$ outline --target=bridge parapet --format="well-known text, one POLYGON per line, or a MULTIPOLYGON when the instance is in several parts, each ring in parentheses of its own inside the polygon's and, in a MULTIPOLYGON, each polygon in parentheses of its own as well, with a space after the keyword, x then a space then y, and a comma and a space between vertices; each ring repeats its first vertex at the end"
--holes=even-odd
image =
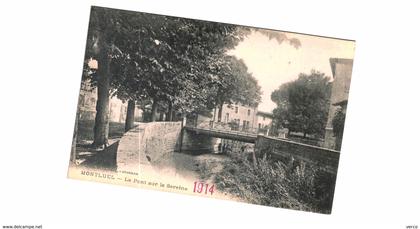
POLYGON ((255 150, 257 157, 261 157, 265 154, 271 158, 284 161, 288 161, 293 158, 313 164, 317 165, 321 168, 329 172, 333 173, 337 172, 339 158, 341 153, 338 151, 297 142, 292 141, 285 139, 274 138, 260 135, 258 135, 255 146, 255 150))
POLYGON ((257 133, 252 133, 240 131, 222 129, 210 128, 203 128, 187 126, 183 128, 189 132, 193 132, 196 134, 206 135, 210 137, 216 138, 220 138, 234 140, 251 143, 254 143, 257 137, 257 133))
POLYGON ((194 127, 203 129, 207 129, 225 131, 234 131, 239 132, 256 134, 265 132, 262 129, 247 127, 235 125, 231 124, 233 123, 216 122, 212 120, 205 120, 207 121, 195 122, 187 122, 186 126, 190 127, 194 127))

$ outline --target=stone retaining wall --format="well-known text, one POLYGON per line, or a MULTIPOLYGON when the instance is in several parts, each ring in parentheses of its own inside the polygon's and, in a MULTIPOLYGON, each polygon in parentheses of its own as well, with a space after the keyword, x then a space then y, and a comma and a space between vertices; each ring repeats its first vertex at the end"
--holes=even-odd
POLYGON ((173 153, 177 148, 180 140, 181 126, 181 122, 154 122, 152 123, 148 123, 147 127, 144 130, 144 136, 141 140, 140 147, 141 147, 140 156, 140 163, 145 164, 150 164, 156 167, 166 167, 172 165, 173 163, 172 157, 173 153))
POLYGON ((291 141, 285 139, 281 139, 258 135, 256 143, 255 150, 257 157, 261 157, 265 154, 270 157, 278 160, 287 161, 291 159, 295 159, 304 161, 309 163, 318 165, 321 168, 330 172, 336 173, 340 156, 340 152, 333 150, 310 145, 291 141))
POLYGON ((173 166, 173 157, 172 157, 174 150, 178 147, 181 129, 181 122, 153 122, 151 123, 142 123, 128 132, 121 138, 117 154, 117 163, 118 171, 122 171, 140 173, 140 166, 152 166, 155 168, 163 168, 173 166))

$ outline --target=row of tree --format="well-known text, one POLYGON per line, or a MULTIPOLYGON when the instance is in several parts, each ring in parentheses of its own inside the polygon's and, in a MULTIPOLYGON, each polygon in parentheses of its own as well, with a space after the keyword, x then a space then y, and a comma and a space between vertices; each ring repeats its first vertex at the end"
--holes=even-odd
POLYGON ((97 60, 97 69, 90 68, 86 60, 84 71, 83 80, 88 80, 97 90, 97 99, 93 146, 99 146, 107 143, 109 127, 109 101, 111 96, 116 96, 124 101, 128 101, 126 124, 126 129, 130 129, 134 123, 134 112, 136 103, 144 106, 151 105, 151 121, 155 121, 158 109, 167 111, 167 121, 172 121, 175 113, 187 114, 193 112, 200 112, 222 106, 226 103, 239 102, 244 104, 255 105, 261 101, 261 92, 257 81, 248 71, 243 61, 226 53, 231 50, 249 34, 253 32, 258 32, 281 43, 286 41, 298 49, 300 45, 299 40, 293 38, 289 39, 284 33, 248 28, 234 25, 179 18, 97 7, 92 7, 85 54, 85 60, 93 59, 97 60))

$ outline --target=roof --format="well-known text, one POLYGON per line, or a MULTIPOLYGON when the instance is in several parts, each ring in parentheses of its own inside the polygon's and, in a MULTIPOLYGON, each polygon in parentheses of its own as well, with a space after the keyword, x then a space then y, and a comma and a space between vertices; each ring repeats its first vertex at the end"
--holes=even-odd
POLYGON ((274 117, 272 113, 270 112, 259 111, 257 112, 257 116, 260 115, 261 116, 273 118, 274 117))
POLYGON ((346 99, 341 101, 331 104, 333 105, 336 106, 346 106, 348 102, 348 100, 346 99))

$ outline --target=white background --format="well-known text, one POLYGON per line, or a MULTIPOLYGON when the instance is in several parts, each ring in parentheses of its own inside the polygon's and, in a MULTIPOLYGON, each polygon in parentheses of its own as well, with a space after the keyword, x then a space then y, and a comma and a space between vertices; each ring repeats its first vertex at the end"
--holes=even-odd
POLYGON ((260 0, 251 2, 235 1, 131 1, 85 1, 51 2, 37 1, 1 3, 0 14, 0 225, 42 224, 44 228, 145 228, 146 224, 157 226, 176 223, 178 227, 201 228, 229 227, 244 228, 403 228, 409 225, 420 225, 419 176, 419 82, 419 8, 414 1, 279 1, 268 2, 260 0), (323 35, 356 40, 356 52, 345 133, 332 215, 324 215, 204 198, 67 179, 66 175, 75 116, 89 14, 91 4, 155 13, 323 35))

